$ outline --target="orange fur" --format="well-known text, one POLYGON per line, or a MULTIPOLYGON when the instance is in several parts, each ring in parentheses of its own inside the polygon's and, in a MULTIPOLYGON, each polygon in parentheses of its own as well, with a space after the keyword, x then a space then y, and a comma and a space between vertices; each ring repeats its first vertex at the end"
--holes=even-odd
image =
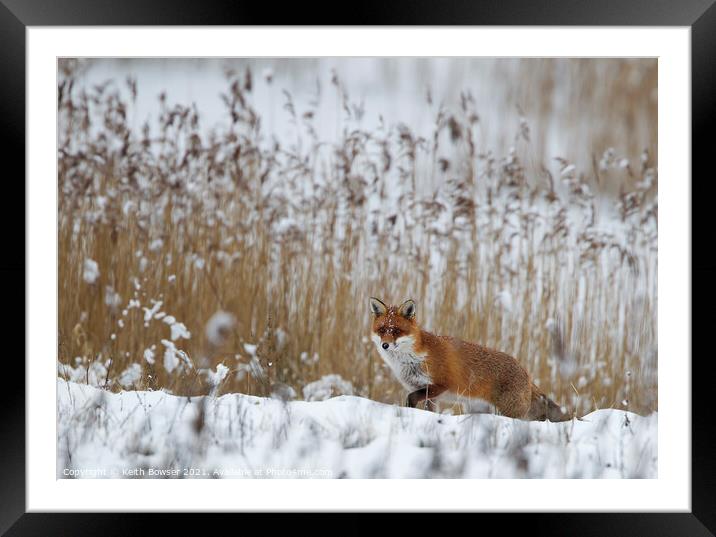
POLYGON ((501 414, 516 418, 535 420, 565 421, 572 417, 562 412, 559 406, 544 395, 531 380, 529 374, 515 358, 503 352, 448 336, 440 336, 421 329, 415 319, 415 304, 408 300, 400 306, 387 306, 380 301, 372 298, 371 306, 374 316, 372 329, 375 342, 382 357, 390 363, 401 381, 411 392, 407 403, 411 406, 422 400, 429 400, 447 393, 470 399, 481 399, 494 405, 501 414), (416 363, 413 369, 395 364, 416 363), (424 375, 418 374, 417 367, 424 375))

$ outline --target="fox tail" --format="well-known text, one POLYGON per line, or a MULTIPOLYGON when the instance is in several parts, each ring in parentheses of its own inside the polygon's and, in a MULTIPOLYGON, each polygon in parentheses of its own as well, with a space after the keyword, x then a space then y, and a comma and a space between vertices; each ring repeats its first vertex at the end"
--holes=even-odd
POLYGON ((553 422, 561 422, 570 420, 576 416, 568 412, 544 394, 536 385, 532 384, 531 406, 527 416, 527 420, 543 421, 547 420, 553 422))

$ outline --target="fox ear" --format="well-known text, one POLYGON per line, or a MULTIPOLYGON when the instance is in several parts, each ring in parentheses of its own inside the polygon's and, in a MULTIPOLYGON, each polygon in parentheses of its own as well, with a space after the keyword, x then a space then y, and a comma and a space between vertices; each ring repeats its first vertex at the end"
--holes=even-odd
POLYGON ((371 310, 374 315, 379 316, 385 314, 387 310, 387 306, 383 302, 376 298, 370 296, 370 306, 371 310))
POLYGON ((400 306, 399 310, 399 314, 409 320, 414 318, 415 314, 416 306, 413 300, 407 300, 400 306))

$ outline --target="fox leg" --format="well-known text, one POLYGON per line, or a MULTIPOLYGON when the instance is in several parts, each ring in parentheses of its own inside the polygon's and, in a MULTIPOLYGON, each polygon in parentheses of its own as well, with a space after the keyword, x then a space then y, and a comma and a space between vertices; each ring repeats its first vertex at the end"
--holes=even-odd
POLYGON ((447 388, 437 385, 428 385, 412 392, 408 396, 406 404, 408 407, 415 408, 420 401, 425 401, 426 410, 435 411, 435 403, 431 400, 444 392, 447 388))

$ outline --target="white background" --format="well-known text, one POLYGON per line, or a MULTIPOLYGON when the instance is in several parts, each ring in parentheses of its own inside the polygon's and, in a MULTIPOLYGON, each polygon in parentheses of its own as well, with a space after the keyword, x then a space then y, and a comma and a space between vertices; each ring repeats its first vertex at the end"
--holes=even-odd
POLYGON ((690 28, 265 28, 27 28, 27 264, 28 268, 27 307, 27 511, 70 510, 436 510, 533 511, 690 511, 691 438, 690 379, 691 346, 690 341, 690 161, 690 28), (462 56, 603 56, 659 57, 659 164, 659 479, 651 480, 432 480, 423 494, 413 480, 97 480, 56 480, 56 424, 55 403, 57 344, 57 247, 56 58, 60 56, 462 56))

